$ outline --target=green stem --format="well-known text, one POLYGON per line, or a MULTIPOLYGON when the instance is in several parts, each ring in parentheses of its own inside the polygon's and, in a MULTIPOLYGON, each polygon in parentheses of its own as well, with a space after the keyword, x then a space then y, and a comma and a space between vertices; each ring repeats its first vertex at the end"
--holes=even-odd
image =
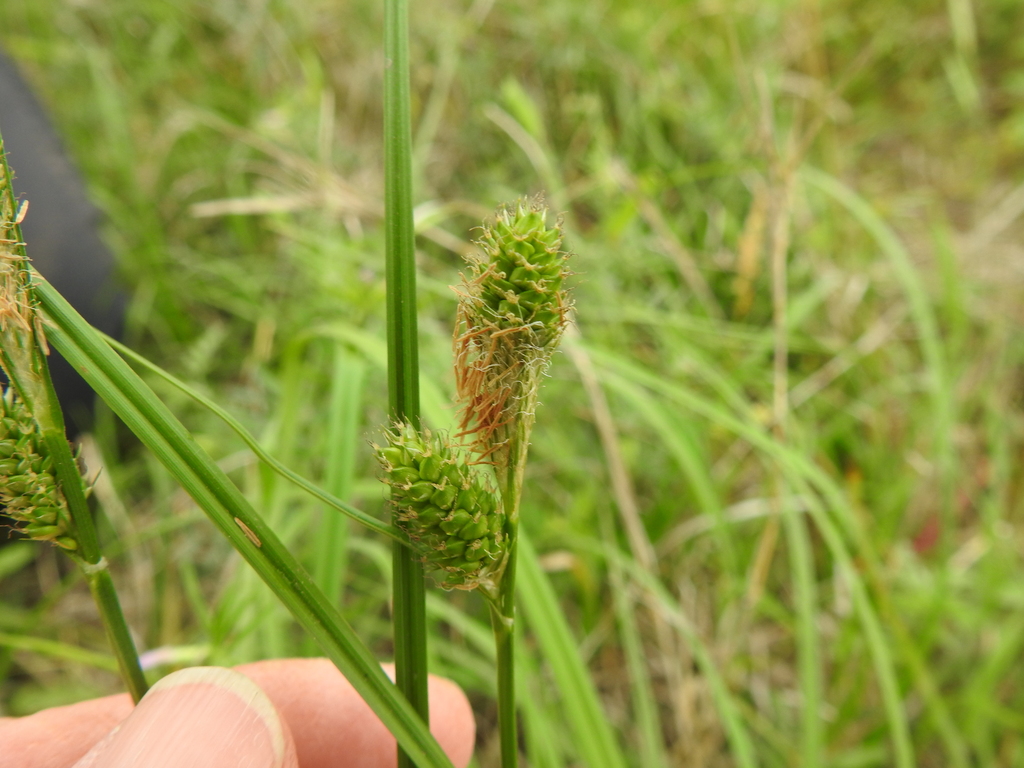
POLYGON ((12 254, 24 267, 16 275, 9 272, 5 279, 15 281, 3 287, 7 301, 24 291, 26 305, 16 309, 25 319, 24 327, 6 317, 3 337, 2 366, 38 425, 47 451, 52 459, 58 484, 66 501, 73 531, 78 547, 73 556, 86 575, 125 683, 136 703, 147 691, 147 684, 104 558, 101 553, 95 528, 83 488, 80 472, 67 440, 64 418, 49 372, 41 320, 36 314, 34 289, 28 282, 28 262, 17 218, 10 169, 6 161, 3 142, 0 137, 0 213, 3 219, 0 233, 12 247, 12 254))
POLYGON ((135 703, 139 701, 149 688, 141 668, 136 650, 123 615, 113 582, 105 560, 101 559, 96 565, 81 564, 91 592, 102 616, 108 639, 114 651, 120 673, 135 703))
POLYGON ((501 764, 505 768, 515 768, 518 764, 518 742, 516 718, 514 653, 515 647, 515 633, 514 618, 508 617, 493 604, 490 611, 495 642, 497 665, 497 695, 501 764))
MULTIPOLYGON (((412 158, 408 42, 408 0, 385 0, 385 91, 384 96, 385 206, 388 356, 390 416, 396 422, 408 422, 418 428, 420 424, 415 258, 412 206, 412 158)), ((425 722, 429 722, 427 675, 425 584, 423 569, 409 548, 395 542, 393 546, 393 595, 396 684, 425 722)), ((400 748, 399 768, 410 768, 414 763, 400 748)))
POLYGON ((23 386, 32 390, 32 413, 39 426, 48 452, 54 463, 54 468, 61 491, 66 501, 78 547, 75 558, 86 577, 117 661, 123 680, 136 703, 144 696, 148 688, 106 561, 101 552, 95 527, 84 492, 80 472, 67 440, 64 419, 50 376, 48 366, 40 350, 37 363, 39 375, 26 377, 23 386))
POLYGON ((518 547, 519 510, 530 434, 533 424, 533 414, 536 403, 536 385, 532 380, 522 383, 526 395, 521 409, 507 433, 507 448, 503 453, 506 461, 501 469, 509 542, 505 566, 501 576, 496 600, 492 602, 491 615, 496 644, 497 664, 498 713, 501 761, 502 768, 516 768, 518 764, 518 743, 515 694, 514 644, 515 626, 515 587, 518 547))

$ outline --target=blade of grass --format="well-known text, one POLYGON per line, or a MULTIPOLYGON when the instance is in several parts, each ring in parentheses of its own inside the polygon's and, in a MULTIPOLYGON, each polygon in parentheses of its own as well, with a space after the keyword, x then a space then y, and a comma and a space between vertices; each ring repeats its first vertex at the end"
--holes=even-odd
POLYGON ((256 438, 236 419, 220 406, 168 372, 113 338, 100 334, 106 342, 124 357, 155 374, 214 413, 230 427, 259 459, 287 479, 321 501, 363 525, 396 541, 404 542, 406 538, 399 529, 382 522, 326 491, 287 467, 264 449, 256 438))
POLYGON ((955 398, 950 390, 945 351, 939 326, 920 276, 906 248, 892 229, 864 198, 834 177, 820 171, 806 167, 801 170, 801 177, 843 206, 859 222, 875 241, 892 266, 910 305, 911 316, 918 334, 927 372, 927 382, 933 413, 933 426, 937 444, 936 450, 943 490, 943 514, 942 543, 947 556, 951 543, 950 536, 953 529, 952 504, 955 464, 955 452, 952 434, 956 417, 954 409, 955 398))
MULTIPOLYGON (((416 274, 412 204, 412 151, 409 85, 408 0, 385 0, 385 61, 384 108, 386 279, 387 301, 388 377, 390 416, 394 422, 408 422, 418 428, 420 424, 419 379, 416 296, 416 274)), ((429 722, 429 705, 427 693, 427 634, 425 604, 425 578, 422 566, 406 546, 395 542, 393 546, 393 610, 396 681, 399 688, 425 722, 429 722)), ((410 757, 399 749, 399 767, 411 766, 410 757)))
POLYGON ((754 768, 758 762, 752 741, 726 682, 719 671, 707 646, 698 635, 679 604, 669 593, 656 577, 627 555, 608 543, 582 537, 578 540, 580 546, 616 564, 653 598, 654 603, 670 623, 682 634, 711 690, 715 705, 724 726, 734 759, 741 768, 754 768))
MULTIPOLYGON (((803 766, 820 765, 823 761, 824 738, 821 715, 822 689, 818 635, 815 624, 817 598, 809 543, 804 522, 788 504, 783 515, 791 559, 791 582, 795 598, 797 618, 797 646, 799 681, 802 698, 800 760, 803 766)), ((789 368, 790 362, 788 324, 790 315, 788 259, 793 188, 792 165, 784 163, 787 169, 780 172, 782 188, 782 201, 775 214, 770 257, 774 344, 773 357, 773 435, 777 443, 786 446, 789 441, 789 368)), ((778 505, 787 494, 785 484, 777 471, 772 473, 773 503, 778 505)), ((790 140, 795 140, 795 134, 791 133, 790 140)))
POLYGON ((51 342, 123 421, 158 458, 298 620, 313 637, 420 767, 450 768, 450 761, 415 711, 397 691, 368 650, 259 515, 174 416, 130 368, 47 282, 34 273, 51 342))
POLYGON ((11 634, 0 631, 0 647, 21 650, 55 658, 61 659, 112 672, 119 672, 118 662, 112 655, 93 652, 70 644, 39 637, 11 634))
POLYGON ((537 638, 560 693, 568 727, 573 731, 573 741, 584 764, 590 768, 625 768, 627 763, 603 710, 596 688, 582 660, 565 618, 559 608, 555 591, 541 568, 535 550, 521 527, 519 535, 518 599, 527 620, 537 638))
MULTIPOLYGON (((669 762, 660 723, 658 702, 653 689, 648 664, 637 621, 637 604, 631 590, 624 582, 617 563, 611 567, 610 583, 623 651, 629 672, 634 719, 639 737, 641 764, 646 768, 668 768, 669 762)), ((605 535, 609 541, 614 540, 611 536, 605 535)))
MULTIPOLYGON (((521 631, 515 634, 516 665, 521 674, 516 675, 517 699, 525 725, 524 736, 528 764, 537 768, 562 768, 565 764, 561 754, 558 724, 563 719, 557 709, 540 693, 548 688, 547 678, 538 670, 536 662, 524 642, 521 631)), ((453 605, 451 601, 428 592, 427 606, 428 614, 449 624, 473 650, 478 657, 483 657, 488 666, 488 685, 493 693, 493 670, 496 658, 496 650, 491 627, 471 617, 453 605)))
POLYGON ((818 602, 811 545, 805 521, 792 505, 784 505, 782 520, 786 535, 792 570, 791 584, 793 588, 797 622, 796 628, 803 723, 801 746, 801 766, 819 765, 823 761, 822 692, 821 656, 816 621, 818 602))
POLYGON ((714 521, 713 529, 724 570, 734 578, 740 573, 739 557, 732 531, 724 517, 724 506, 712 481, 711 471, 702 453, 694 443, 681 419, 669 409, 664 408, 642 388, 624 378, 616 376, 610 379, 602 378, 602 383, 614 389, 657 434, 691 486, 694 496, 701 511, 714 521))
MULTIPOLYGON (((590 348, 595 362, 608 368, 601 376, 610 382, 617 373, 662 395, 740 436, 778 463, 791 483, 796 482, 809 493, 811 484, 820 492, 845 533, 861 551, 864 558, 870 562, 877 562, 877 557, 859 526, 845 496, 822 470, 798 451, 774 440, 760 424, 745 421, 727 412, 716 403, 638 367, 616 355, 590 348)), ((849 584, 857 612, 868 640, 896 754, 896 764, 902 768, 911 768, 914 763, 912 744, 898 680, 888 642, 876 612, 867 594, 863 578, 855 567, 840 530, 816 500, 809 509, 840 571, 849 584)), ((929 697, 930 705, 942 707, 941 699, 929 697)))
MULTIPOLYGON (((641 509, 630 472, 624 457, 617 427, 608 402, 591 360, 579 345, 568 347, 569 357, 573 360, 588 396, 598 433, 603 447, 614 500, 634 558, 645 568, 652 571, 657 569, 656 555, 641 517, 641 509)), ((641 745, 642 764, 646 766, 668 766, 668 761, 648 665, 637 625, 636 603, 630 589, 625 586, 619 569, 613 565, 609 570, 610 585, 614 598, 613 603, 626 658, 634 716, 641 745)), ((670 629, 658 614, 650 615, 654 639, 651 653, 664 659, 673 659, 675 646, 670 629)), ((614 541, 616 537, 615 525, 611 514, 603 512, 598 515, 602 534, 606 541, 614 541)), ((680 683, 669 674, 667 682, 670 686, 680 683)), ((665 669, 676 669, 670 662, 665 669)))
POLYGON ((562 768, 567 764, 560 748, 559 727, 561 720, 557 711, 541 693, 548 688, 547 681, 540 673, 534 658, 527 649, 521 632, 516 632, 516 639, 517 693, 524 723, 523 731, 526 755, 531 768, 562 768))
MULTIPOLYGON (((277 390, 272 407, 272 412, 263 440, 284 462, 293 463, 299 430, 301 407, 310 398, 306 386, 311 374, 304 361, 300 345, 292 343, 283 349, 277 373, 277 390)), ((257 644, 256 658, 281 658, 287 656, 289 618, 269 591, 260 587, 251 570, 243 569, 239 574, 242 583, 251 583, 250 596, 247 607, 251 614, 259 617, 253 639, 257 644)), ((300 518, 305 520, 305 528, 309 525, 308 510, 289 504, 287 494, 290 489, 279 477, 264 466, 256 465, 248 475, 252 489, 250 497, 258 500, 258 506, 267 524, 287 543, 293 542, 287 528, 293 528, 300 518)))
MULTIPOLYGON (((327 490, 339 498, 348 498, 351 494, 355 468, 355 447, 358 443, 359 420, 365 365, 345 350, 340 344, 336 346, 325 439, 325 485, 327 490)), ((332 605, 339 605, 347 560, 348 525, 346 521, 337 515, 329 514, 323 518, 316 540, 314 577, 332 605)))
MULTIPOLYGON (((910 305, 910 312, 919 338, 927 375, 927 388, 931 399, 938 471, 940 481, 942 525, 940 534, 941 562, 948 563, 952 545, 952 533, 955 527, 953 499, 957 482, 957 465, 953 434, 956 423, 955 398, 951 385, 942 334, 924 285, 907 249, 893 230, 864 198, 834 177, 813 168, 805 167, 800 171, 802 177, 848 210, 872 237, 891 264, 910 305)), ((919 640, 912 642, 901 625, 897 631, 897 639, 921 691, 929 705, 950 760, 959 768, 965 768, 969 763, 967 747, 944 703, 922 657, 929 650, 919 640)), ((942 568, 942 591, 935 605, 946 605, 948 593, 948 568, 942 568)))

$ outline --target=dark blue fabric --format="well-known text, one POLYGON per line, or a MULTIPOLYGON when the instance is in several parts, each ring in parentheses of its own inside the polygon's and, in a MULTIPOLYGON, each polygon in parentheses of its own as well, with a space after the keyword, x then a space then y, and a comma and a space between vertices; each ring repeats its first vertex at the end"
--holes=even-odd
MULTIPOLYGON (((11 60, 0 51, 0 126, 18 198, 30 202, 22 228, 28 254, 37 270, 50 281, 88 321, 110 335, 117 336, 121 329, 124 299, 114 280, 114 259, 99 235, 100 214, 89 201, 81 177, 66 155, 56 132, 43 109, 11 60)), ((89 427, 94 399, 91 390, 66 362, 53 352, 51 356, 51 372, 64 409, 71 435, 89 427)))

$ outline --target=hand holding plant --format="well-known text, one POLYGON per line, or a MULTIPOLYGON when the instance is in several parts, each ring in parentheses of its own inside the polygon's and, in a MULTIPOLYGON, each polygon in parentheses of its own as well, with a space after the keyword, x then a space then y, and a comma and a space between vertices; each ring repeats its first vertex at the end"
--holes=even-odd
MULTIPOLYGON (((136 764, 189 767, 198 764, 221 768, 242 764, 292 766, 307 768, 366 768, 394 765, 395 740, 356 692, 327 659, 282 659, 252 663, 233 668, 190 668, 163 678, 137 709, 124 693, 42 711, 26 718, 0 718, 0 743, 4 744, 3 763, 26 768, 37 766, 71 766, 81 758, 89 764, 118 765, 129 750, 136 764)), ((452 682, 432 676, 428 684, 434 716, 431 729, 456 766, 466 766, 473 751, 474 719, 464 693, 452 682)))
MULTIPOLYGON (((409 153, 407 45, 403 2, 388 2, 387 37, 389 60, 386 88, 388 324, 390 399, 394 424, 378 457, 392 491, 394 529, 377 522, 370 527, 399 537, 394 546, 396 675, 403 700, 376 666, 371 655, 262 518, 163 405, 113 351, 30 266, 20 239, 9 171, 2 167, 3 239, 0 321, 4 369, 13 384, 2 396, 0 467, 6 476, 2 500, 29 536, 56 544, 75 558, 90 583, 126 682, 137 702, 146 691, 146 683, 85 503, 85 488, 64 433, 63 417, 48 377, 46 330, 53 343, 157 457, 311 634, 401 743, 401 765, 442 766, 449 762, 422 722, 428 719, 422 563, 441 572, 445 588, 477 589, 490 604, 497 649, 502 764, 507 768, 517 765, 513 655, 515 618, 514 603, 519 501, 540 379, 564 330, 569 305, 563 286, 566 271, 560 226, 547 227, 545 207, 536 202, 503 208, 483 231, 480 256, 473 258, 461 288, 455 334, 456 381, 465 449, 420 429, 409 153)), ((342 504, 335 506, 363 523, 367 515, 342 504)), ((286 469, 283 474, 307 488, 309 483, 286 469)))

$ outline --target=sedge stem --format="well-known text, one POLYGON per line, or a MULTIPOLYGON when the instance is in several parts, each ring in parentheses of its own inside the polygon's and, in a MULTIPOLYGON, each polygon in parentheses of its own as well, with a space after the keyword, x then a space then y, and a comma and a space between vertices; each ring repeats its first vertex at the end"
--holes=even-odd
POLYGON ((35 287, 30 281, 29 264, 19 226, 20 220, 11 182, 12 177, 0 137, 0 237, 8 252, 1 254, 22 268, 5 270, 2 297, 4 301, 3 347, 0 351, 0 361, 12 385, 31 413, 52 462, 60 492, 66 503, 76 546, 73 557, 85 573, 126 685, 136 703, 146 692, 147 686, 127 624, 99 546, 97 534, 85 495, 80 472, 67 440, 64 417, 51 380, 42 323, 35 304, 35 287))
POLYGON ((497 698, 501 764, 502 768, 515 768, 518 764, 518 742, 516 716, 514 651, 515 645, 515 632, 514 617, 505 615, 496 606, 491 606, 491 618, 495 641, 497 668, 497 698))
POLYGON ((33 415, 39 425, 49 454, 53 459, 55 472, 71 518, 79 548, 74 557, 85 575, 121 673, 122 679, 136 704, 149 689, 105 559, 102 555, 95 526, 83 488, 80 472, 67 441, 63 416, 44 357, 39 350, 37 363, 41 376, 28 376, 24 384, 34 389, 33 415))
MULTIPOLYGON (((414 235, 412 207, 412 155, 408 41, 408 0, 385 0, 385 71, 384 94, 385 214, 388 368, 390 416, 395 423, 410 423, 417 429, 420 425, 419 382, 414 235)), ((427 683, 427 636, 425 601, 426 588, 423 568, 410 548, 396 542, 393 546, 393 581, 394 642, 397 686, 424 722, 429 722, 427 683)), ((412 759, 399 748, 398 759, 399 768, 413 768, 412 759)))
POLYGON ((83 567, 91 592, 102 617, 108 639, 114 652, 122 678, 134 702, 138 703, 148 690, 148 685, 140 665, 138 656, 121 609, 110 573, 106 566, 106 561, 101 559, 96 565, 83 567))
POLYGON ((514 641, 515 631, 515 585, 518 545, 519 509, 536 397, 533 382, 527 382, 523 407, 508 431, 505 466, 501 470, 504 489, 504 499, 509 540, 505 566, 499 584, 497 597, 490 608, 496 647, 498 707, 501 764, 502 768, 518 768, 518 742, 515 693, 514 641))

